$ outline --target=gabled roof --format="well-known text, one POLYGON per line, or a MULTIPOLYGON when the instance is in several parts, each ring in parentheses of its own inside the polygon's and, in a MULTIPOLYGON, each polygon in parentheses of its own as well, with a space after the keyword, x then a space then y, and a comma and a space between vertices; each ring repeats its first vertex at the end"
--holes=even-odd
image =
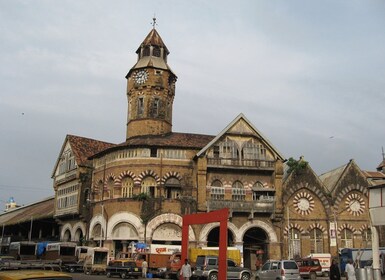
POLYGON ((183 133, 170 132, 170 133, 159 135, 148 135, 131 137, 124 142, 102 151, 90 157, 90 159, 100 156, 111 151, 125 148, 146 147, 152 147, 182 149, 200 149, 203 147, 214 138, 214 136, 208 135, 199 134, 183 133))
POLYGON ((339 167, 327 172, 320 175, 319 178, 323 183, 330 193, 332 191, 341 177, 347 166, 347 164, 343 165, 344 166, 339 167))
POLYGON ((319 177, 324 184, 326 188, 327 188, 329 192, 333 192, 336 188, 338 184, 342 179, 348 171, 348 170, 355 169, 362 175, 363 179, 367 181, 365 175, 357 165, 352 158, 347 164, 320 175, 319 177))
POLYGON ((25 222, 31 220, 31 216, 35 220, 50 218, 53 218, 54 210, 54 197, 50 197, 40 201, 24 206, 15 208, 8 211, 0 214, 0 224, 5 225, 12 225, 25 222))
POLYGON ((78 136, 72 135, 67 135, 63 144, 57 160, 53 170, 52 177, 54 176, 56 170, 60 160, 62 154, 67 143, 68 142, 74 155, 76 162, 78 166, 83 166, 88 165, 88 157, 89 157, 101 151, 112 147, 117 144, 114 144, 97 140, 78 136))
POLYGON ((276 154, 279 159, 283 160, 285 159, 283 155, 273 146, 267 138, 263 136, 261 132, 256 128, 254 126, 245 116, 241 113, 228 125, 211 141, 201 150, 197 153, 198 157, 205 153, 208 149, 212 146, 225 134, 235 125, 240 121, 242 120, 247 123, 248 126, 256 133, 258 137, 260 137, 261 142, 265 144, 268 147, 276 154))

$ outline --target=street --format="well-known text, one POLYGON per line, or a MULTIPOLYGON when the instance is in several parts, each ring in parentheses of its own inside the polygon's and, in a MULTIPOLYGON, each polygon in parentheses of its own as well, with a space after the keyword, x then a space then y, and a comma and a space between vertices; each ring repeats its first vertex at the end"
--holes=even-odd
MULTIPOLYGON (((75 280, 89 280, 94 279, 103 280, 110 279, 108 280, 115 279, 121 279, 118 277, 107 278, 106 275, 87 275, 83 273, 71 273, 73 274, 69 274, 74 277, 72 278, 75 280)), ((329 278, 327 277, 317 277, 317 280, 329 280, 329 278)), ((158 280, 161 278, 151 278, 154 280, 158 280)), ((143 279, 145 278, 139 278, 139 280, 143 279)), ((131 278, 129 279, 133 279, 135 278, 131 278)), ((148 277, 147 279, 149 279, 148 277)))

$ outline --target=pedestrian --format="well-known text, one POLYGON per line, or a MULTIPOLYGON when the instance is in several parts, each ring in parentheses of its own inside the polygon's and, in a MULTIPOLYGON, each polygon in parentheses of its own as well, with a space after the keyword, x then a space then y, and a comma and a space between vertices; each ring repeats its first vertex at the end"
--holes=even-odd
POLYGON ((147 276, 148 264, 146 260, 144 259, 142 263, 142 276, 143 278, 147 278, 147 276))
POLYGON ((180 275, 182 276, 184 280, 190 280, 188 279, 192 276, 191 267, 189 263, 188 264, 188 259, 185 259, 185 263, 182 266, 180 271, 180 275))
POLYGON ((340 270, 338 264, 337 260, 335 259, 332 260, 332 266, 331 264, 330 269, 329 276, 330 280, 340 280, 341 278, 340 270))
POLYGON ((353 263, 352 259, 349 259, 347 264, 346 265, 345 270, 346 280, 356 280, 355 269, 354 265, 353 267, 353 263))

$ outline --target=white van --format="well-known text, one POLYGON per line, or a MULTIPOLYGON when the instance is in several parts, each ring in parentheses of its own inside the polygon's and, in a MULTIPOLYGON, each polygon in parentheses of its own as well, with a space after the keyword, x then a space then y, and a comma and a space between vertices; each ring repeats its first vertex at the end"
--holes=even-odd
POLYGON ((330 253, 313 253, 309 255, 306 257, 311 258, 315 258, 319 260, 322 267, 323 276, 327 277, 328 276, 330 271, 331 261, 332 258, 330 253))

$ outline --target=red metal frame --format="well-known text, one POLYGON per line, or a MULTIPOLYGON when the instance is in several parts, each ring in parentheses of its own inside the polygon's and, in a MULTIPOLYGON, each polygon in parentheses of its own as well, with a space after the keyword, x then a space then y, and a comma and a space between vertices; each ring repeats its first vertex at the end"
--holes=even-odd
POLYGON ((182 250, 181 261, 183 262, 187 257, 189 237, 189 226, 193 224, 204 224, 216 222, 220 223, 219 251, 218 262, 218 280, 226 280, 227 276, 227 225, 228 215, 229 211, 227 207, 223 209, 206 213, 202 213, 186 215, 183 216, 182 233, 182 250))

